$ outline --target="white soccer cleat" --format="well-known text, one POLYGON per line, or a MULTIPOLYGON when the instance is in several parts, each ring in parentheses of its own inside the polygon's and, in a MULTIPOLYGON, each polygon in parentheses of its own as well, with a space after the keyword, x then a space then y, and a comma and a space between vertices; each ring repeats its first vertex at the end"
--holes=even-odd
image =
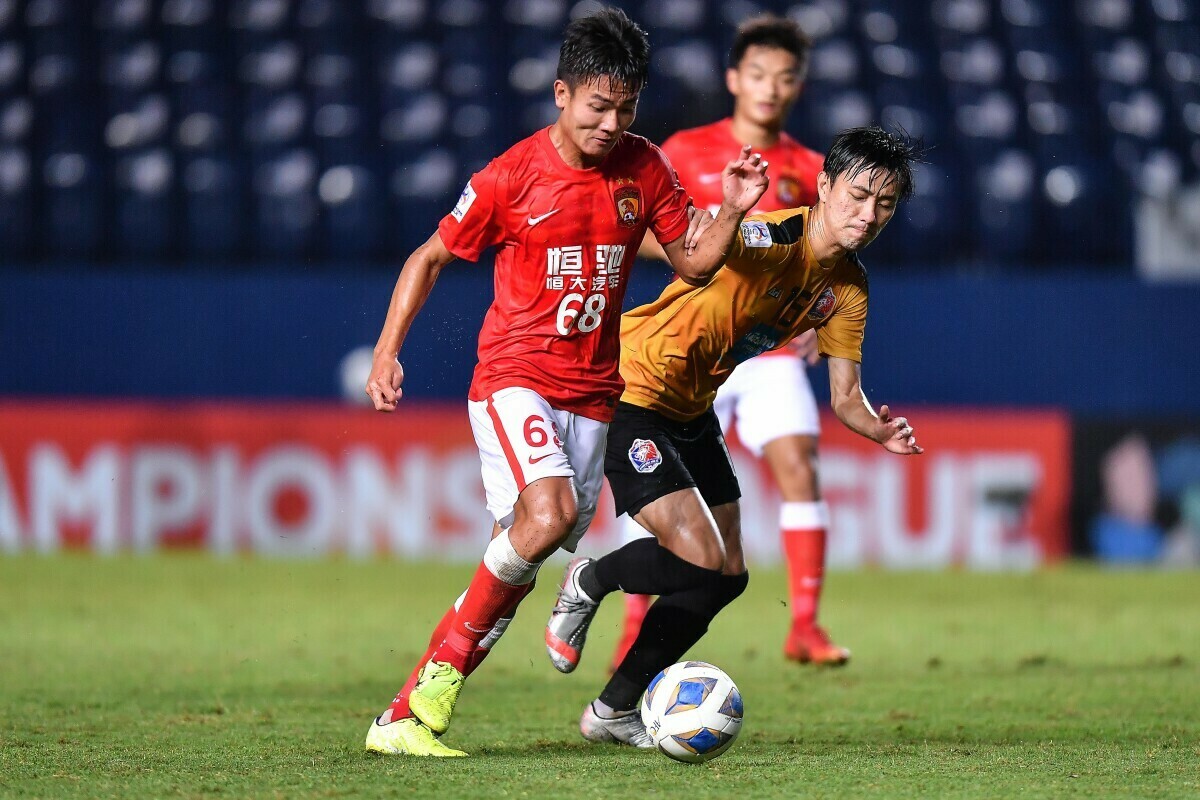
POLYGON ((594 743, 611 743, 628 745, 641 749, 652 749, 656 746, 647 731, 640 714, 636 709, 613 718, 605 718, 597 714, 590 702, 586 707, 580 719, 580 730, 584 738, 594 743))
POLYGON ((545 629, 545 642, 548 655, 555 669, 563 673, 570 673, 578 666, 589 627, 600 605, 587 596, 578 585, 578 572, 593 559, 580 557, 572 560, 567 566, 560 584, 556 602, 545 629))

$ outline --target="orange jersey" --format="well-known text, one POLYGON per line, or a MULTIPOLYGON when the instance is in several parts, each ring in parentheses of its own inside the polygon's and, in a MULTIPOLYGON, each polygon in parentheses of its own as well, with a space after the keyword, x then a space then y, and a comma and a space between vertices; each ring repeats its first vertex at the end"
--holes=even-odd
MULTIPOLYGON (((733 136, 731 119, 727 118, 711 124, 678 132, 663 142, 662 149, 677 172, 681 184, 691 195, 696 206, 714 211, 722 202, 721 174, 727 162, 736 157, 742 145, 733 136)), ((778 142, 773 147, 759 151, 768 164, 770 187, 750 214, 816 204, 817 177, 823 166, 823 155, 802 145, 786 133, 782 133, 778 142)))
POLYGON ((694 419, 711 407, 718 388, 725 382, 737 364, 763 352, 780 347, 804 331, 816 328, 819 353, 860 362, 868 301, 868 287, 865 269, 855 255, 825 269, 814 258, 806 236, 810 208, 797 208, 757 215, 744 221, 725 265, 705 287, 695 287, 674 280, 655 301, 622 315, 620 373, 626 385, 622 401, 658 412, 679 422, 694 419))

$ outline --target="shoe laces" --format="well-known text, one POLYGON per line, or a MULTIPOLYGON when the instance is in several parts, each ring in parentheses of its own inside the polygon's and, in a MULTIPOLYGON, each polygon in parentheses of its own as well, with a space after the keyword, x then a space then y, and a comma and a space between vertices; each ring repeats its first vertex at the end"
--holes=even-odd
POLYGON ((556 605, 555 610, 565 613, 585 613, 591 610, 595 604, 576 596, 569 596, 563 592, 560 596, 556 605))

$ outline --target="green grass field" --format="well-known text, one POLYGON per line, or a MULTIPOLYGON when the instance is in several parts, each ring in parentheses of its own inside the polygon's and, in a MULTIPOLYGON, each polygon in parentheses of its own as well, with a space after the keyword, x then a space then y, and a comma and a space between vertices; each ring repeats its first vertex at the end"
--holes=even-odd
POLYGON ((0 797, 545 797, 564 798, 689 797, 1200 797, 1200 581, 1195 573, 1108 573, 1074 567, 1026 575, 945 573, 833 573, 827 586, 824 619, 856 655, 846 669, 817 671, 784 663, 778 651, 786 623, 783 574, 760 570, 743 596, 692 653, 730 671, 745 695, 747 724, 731 752, 704 767, 681 766, 658 754, 585 744, 575 726, 581 707, 599 691, 620 605, 614 597, 601 612, 581 670, 568 677, 552 671, 540 638, 559 568, 549 569, 506 638, 465 689, 448 742, 472 752, 472 758, 447 761, 374 757, 361 752, 367 724, 387 703, 422 648, 429 628, 469 575, 467 568, 389 563, 221 561, 185 556, 138 559, 0 557, 0 797))

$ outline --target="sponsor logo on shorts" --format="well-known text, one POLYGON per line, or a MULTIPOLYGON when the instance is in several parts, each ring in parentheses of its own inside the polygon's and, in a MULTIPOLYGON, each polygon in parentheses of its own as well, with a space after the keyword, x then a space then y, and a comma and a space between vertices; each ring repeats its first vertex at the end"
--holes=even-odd
POLYGON ((657 446, 652 440, 644 439, 635 439, 628 453, 629 459, 636 471, 643 474, 652 472, 662 463, 663 459, 657 446))
POLYGON ((836 301, 836 297, 832 289, 827 287, 817 299, 806 315, 808 319, 818 321, 824 320, 832 311, 836 301))
POLYGON ((770 247, 773 243, 769 228, 766 223, 757 221, 750 221, 741 223, 741 233, 746 247, 754 247, 763 248, 770 247))
POLYGON ((460 223, 476 198, 476 193, 469 181, 465 187, 451 213, 451 215, 460 223))

